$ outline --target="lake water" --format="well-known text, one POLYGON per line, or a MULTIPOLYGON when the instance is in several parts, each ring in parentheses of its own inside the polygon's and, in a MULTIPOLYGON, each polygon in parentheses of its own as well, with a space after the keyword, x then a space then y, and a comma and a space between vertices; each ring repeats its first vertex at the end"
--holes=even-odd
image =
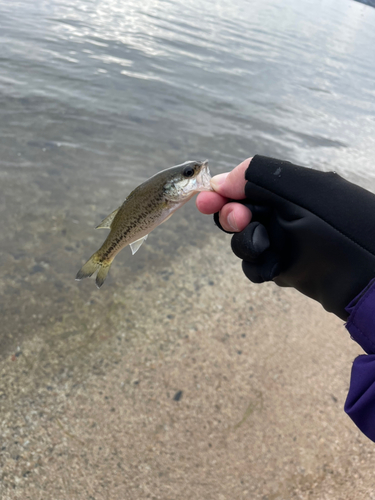
POLYGON ((257 153, 279 157, 322 169, 332 169, 375 191, 375 10, 357 2, 337 0, 323 2, 262 0, 253 2, 205 1, 100 1, 0 1, 0 152, 2 234, 0 239, 2 342, 3 354, 65 314, 75 323, 71 297, 92 295, 102 305, 111 301, 113 290, 129 289, 136 275, 165 266, 178 250, 189 243, 204 245, 206 237, 214 231, 211 220, 198 214, 192 202, 152 235, 134 259, 124 251, 116 261, 105 287, 98 295, 92 282, 78 284, 73 280, 77 269, 103 241, 103 233, 93 231, 93 226, 119 205, 134 186, 159 170, 190 159, 209 159, 213 174, 230 169, 246 157, 257 153))
MULTIPOLYGON (((217 233, 210 217, 199 214, 192 201, 152 234, 134 258, 126 248, 116 259, 104 287, 99 292, 91 279, 77 284, 73 277, 86 259, 102 244, 104 233, 93 228, 122 202, 131 189, 159 170, 192 159, 208 159, 213 175, 231 169, 244 159, 257 153, 281 158, 324 170, 333 170, 375 192, 375 9, 351 0, 301 1, 157 0, 34 0, 0 1, 0 198, 1 220, 0 253, 0 357, 4 360, 0 398, 11 423, 24 403, 37 405, 37 391, 44 386, 51 405, 57 404, 48 391, 52 380, 56 391, 77 386, 74 378, 92 372, 95 359, 110 357, 106 350, 118 333, 117 318, 126 321, 126 334, 134 338, 139 334, 138 309, 156 325, 167 312, 157 310, 161 282, 167 289, 170 273, 182 269, 186 279, 210 280, 207 261, 192 272, 184 262, 197 258, 217 233), (10 357, 21 366, 10 372, 10 357), (154 305, 145 310, 142 296, 154 305)), ((176 301, 189 299, 192 292, 187 290, 183 277, 176 301)), ((195 283, 191 291, 202 285, 195 283)))
MULTIPOLYGON (((203 1, 54 1, 0 1, 1 44, 0 101, 0 159, 2 234, 0 241, 2 336, 3 354, 25 336, 29 338, 64 312, 71 317, 72 292, 85 295, 95 284, 74 282, 75 272, 103 241, 103 233, 92 228, 118 205, 136 185, 159 170, 191 159, 209 159, 213 174, 233 168, 240 160, 257 153, 279 157, 322 169, 332 169, 375 191, 375 9, 350 1, 303 2, 267 0, 253 2, 203 1)), ((210 218, 200 216, 192 203, 154 233, 134 259, 124 251, 117 259, 98 301, 105 303, 111 298, 111 287, 129 287, 138 273, 165 265, 178 249, 194 241, 204 246, 205 238, 214 231, 210 218)))

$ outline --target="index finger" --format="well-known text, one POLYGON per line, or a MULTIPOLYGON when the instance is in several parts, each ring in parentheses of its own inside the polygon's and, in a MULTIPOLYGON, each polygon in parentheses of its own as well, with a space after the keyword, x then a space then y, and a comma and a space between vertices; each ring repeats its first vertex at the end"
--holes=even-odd
POLYGON ((245 177, 245 173, 252 159, 253 158, 248 158, 241 163, 230 172, 224 174, 220 174, 216 176, 211 179, 211 185, 215 192, 219 194, 224 197, 231 199, 245 199, 245 188, 246 182, 245 177))

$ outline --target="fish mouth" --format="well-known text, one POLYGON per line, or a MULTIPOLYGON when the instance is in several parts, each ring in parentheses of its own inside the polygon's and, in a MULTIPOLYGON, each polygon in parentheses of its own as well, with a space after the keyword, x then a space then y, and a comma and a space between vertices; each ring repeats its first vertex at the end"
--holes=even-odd
POLYGON ((211 178, 211 176, 210 171, 208 165, 208 160, 206 160, 202 163, 202 167, 196 179, 197 183, 197 190, 200 191, 212 191, 211 182, 210 184, 211 178))

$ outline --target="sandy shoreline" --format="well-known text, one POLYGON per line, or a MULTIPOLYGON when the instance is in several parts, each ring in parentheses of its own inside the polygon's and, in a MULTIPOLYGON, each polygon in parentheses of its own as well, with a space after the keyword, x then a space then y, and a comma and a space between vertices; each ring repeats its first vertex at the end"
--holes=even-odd
POLYGON ((43 337, 24 341, 19 356, 9 356, 1 362, 1 498, 8 499, 157 499, 354 499, 375 498, 373 483, 375 452, 373 444, 360 433, 343 412, 352 359, 362 351, 349 337, 340 320, 323 311, 319 305, 290 290, 282 290, 272 285, 256 286, 249 283, 242 274, 239 263, 220 236, 215 235, 204 248, 183 247, 175 259, 157 274, 143 272, 131 290, 113 296, 111 308, 104 317, 94 305, 86 304, 86 317, 72 330, 67 319, 49 326, 50 343, 43 337))

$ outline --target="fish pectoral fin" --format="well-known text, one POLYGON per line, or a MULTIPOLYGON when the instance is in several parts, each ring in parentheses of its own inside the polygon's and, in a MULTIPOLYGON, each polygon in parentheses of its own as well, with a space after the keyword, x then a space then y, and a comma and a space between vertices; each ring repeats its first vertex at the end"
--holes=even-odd
POLYGON ((113 220, 118 212, 120 208, 121 207, 119 207, 110 214, 104 219, 102 221, 95 229, 105 228, 110 230, 113 220))
POLYGON ((173 214, 174 212, 170 213, 161 223, 163 223, 167 221, 173 214))
POLYGON ((130 246, 132 253, 133 256, 138 250, 141 246, 143 242, 147 239, 148 235, 147 233, 147 235, 137 240, 132 243, 130 243, 130 246))

